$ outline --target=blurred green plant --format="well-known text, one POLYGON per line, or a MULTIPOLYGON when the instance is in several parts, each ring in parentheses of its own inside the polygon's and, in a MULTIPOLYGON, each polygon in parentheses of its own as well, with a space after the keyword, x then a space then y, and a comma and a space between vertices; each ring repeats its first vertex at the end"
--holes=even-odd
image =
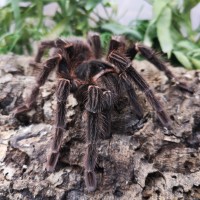
POLYGON ((199 38, 200 34, 199 28, 195 30, 192 29, 192 25, 190 16, 191 14, 191 9, 196 6, 199 2, 199 0, 185 0, 181 2, 177 0, 172 1, 170 0, 153 0, 149 2, 151 2, 153 6, 153 11, 154 15, 152 20, 149 23, 146 30, 144 38, 144 43, 150 46, 154 46, 155 40, 158 40, 161 50, 168 55, 168 58, 175 58, 184 66, 189 69, 196 68, 200 69, 200 42, 199 38))
POLYGON ((191 11, 199 2, 199 0, 181 0, 147 0, 153 7, 153 18, 150 20, 140 20, 138 19, 130 21, 128 26, 121 25, 116 17, 117 13, 117 7, 115 1, 103 0, 41 0, 8 0, 8 4, 0 9, 0 19, 1 23, 0 34, 0 53, 6 53, 10 51, 20 54, 28 52, 31 53, 32 47, 32 41, 72 35, 81 36, 85 36, 90 29, 101 33, 101 37, 103 46, 106 46, 112 34, 120 35, 124 35, 128 38, 134 41, 141 41, 145 44, 163 52, 174 63, 180 64, 189 69, 200 69, 200 27, 193 31, 190 17, 191 11), (57 2, 58 8, 52 16, 45 15, 43 11, 45 5, 57 2), (94 9, 100 4, 106 16, 103 17, 94 9), (43 22, 48 19, 53 22, 51 26, 47 25, 43 22))
POLYGON ((15 52, 13 53, 21 54, 26 52, 31 53, 32 47, 32 41, 43 39, 54 38, 60 36, 77 35, 85 35, 90 29, 89 22, 91 13, 98 4, 100 3, 108 7, 111 5, 105 0, 56 0, 58 1, 50 0, 8 0, 6 5, 0 9, 0 19, 1 23, 0 34, 0 53, 15 52), (51 16, 44 15, 43 8, 50 3, 57 3, 58 7, 55 14, 51 16), (48 19, 54 24, 51 26, 47 25, 43 22, 48 19))

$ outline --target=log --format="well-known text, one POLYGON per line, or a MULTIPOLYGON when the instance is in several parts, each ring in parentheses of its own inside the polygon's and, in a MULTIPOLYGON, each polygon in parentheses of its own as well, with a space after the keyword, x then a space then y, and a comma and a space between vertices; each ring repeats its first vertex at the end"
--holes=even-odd
POLYGON ((66 116, 67 121, 65 133, 58 163, 54 173, 50 173, 45 170, 45 164, 54 131, 54 115, 56 103, 54 94, 56 85, 55 74, 51 75, 46 83, 41 89, 35 106, 31 111, 16 118, 13 117, 13 110, 26 99, 35 83, 35 74, 40 73, 28 64, 32 58, 24 56, 10 55, 0 55, 0 62, 0 173, 0 200, 9 199, 14 200, 18 199, 29 200, 35 199, 70 200, 80 199, 105 200, 119 199, 150 200, 158 199, 163 200, 196 200, 200 199, 200 83, 200 71, 187 71, 182 68, 175 68, 169 67, 179 79, 186 82, 194 88, 194 95, 181 91, 175 86, 170 84, 165 75, 149 63, 145 61, 134 61, 134 65, 139 73, 145 78, 162 103, 172 122, 173 129, 169 131, 162 126, 151 107, 146 100, 144 94, 137 90, 138 97, 145 112, 145 117, 143 121, 138 121, 133 109, 130 105, 126 94, 121 98, 116 109, 112 110, 111 138, 98 140, 98 161, 96 171, 98 184, 95 192, 88 192, 84 181, 84 174, 83 159, 85 151, 84 133, 83 129, 84 123, 81 110, 75 98, 71 94, 67 101, 68 112, 66 116))

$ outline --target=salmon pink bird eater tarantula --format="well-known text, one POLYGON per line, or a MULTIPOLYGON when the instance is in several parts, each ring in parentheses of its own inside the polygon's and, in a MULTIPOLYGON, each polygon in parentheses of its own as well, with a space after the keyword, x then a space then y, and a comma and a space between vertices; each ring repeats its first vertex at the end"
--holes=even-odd
POLYGON ((46 81, 51 71, 56 68, 57 78, 58 79, 56 91, 57 105, 56 104, 55 131, 50 152, 47 159, 47 170, 53 171, 57 163, 62 142, 63 135, 65 128, 66 101, 70 93, 73 93, 79 103, 84 106, 86 117, 86 141, 87 145, 85 154, 84 167, 85 183, 88 191, 94 191, 97 186, 97 182, 95 172, 95 167, 97 160, 97 153, 96 149, 98 140, 101 136, 108 137, 110 133, 111 111, 123 89, 128 97, 133 107, 135 112, 139 119, 143 119, 143 111, 134 89, 133 84, 135 84, 144 94, 156 113, 163 126, 169 129, 172 127, 169 119, 163 108, 145 80, 133 67, 132 61, 138 52, 157 67, 159 70, 164 71, 169 80, 176 84, 178 88, 191 92, 193 91, 184 83, 179 81, 159 58, 158 58, 153 50, 139 43, 132 44, 127 46, 124 40, 118 36, 113 37, 110 42, 107 54, 103 59, 102 54, 100 36, 96 33, 89 33, 87 41, 76 39, 68 39, 66 40, 58 39, 54 41, 42 41, 35 59, 35 64, 40 63, 45 50, 51 48, 55 48, 53 56, 45 61, 42 65, 43 66, 41 72, 37 78, 36 85, 32 90, 30 96, 25 103, 15 109, 15 115, 28 111, 32 108, 39 93, 39 89, 46 81))

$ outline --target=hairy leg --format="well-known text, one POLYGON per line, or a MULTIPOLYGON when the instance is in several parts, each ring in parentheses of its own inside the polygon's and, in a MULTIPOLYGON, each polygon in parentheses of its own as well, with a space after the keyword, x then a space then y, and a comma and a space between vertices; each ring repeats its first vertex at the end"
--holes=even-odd
POLYGON ((60 56, 59 54, 49 59, 44 63, 42 71, 39 74, 36 80, 36 84, 33 88, 29 97, 25 102, 24 104, 18 107, 14 110, 14 115, 18 115, 18 114, 26 112, 32 109, 33 106, 39 93, 39 90, 42 85, 44 85, 44 84, 48 77, 50 73, 56 66, 59 62, 61 58, 61 54, 60 56))
POLYGON ((103 139, 110 139, 112 137, 111 132, 111 108, 109 109, 110 108, 106 109, 105 109, 101 112, 102 116, 102 130, 103 130, 100 136, 103 139))
POLYGON ((111 40, 110 41, 109 47, 107 55, 107 58, 112 51, 118 51, 116 50, 123 52, 125 51, 125 45, 124 38, 120 36, 113 36, 111 40))
POLYGON ((152 49, 144 45, 139 43, 133 44, 126 49, 124 48, 124 44, 123 40, 120 37, 116 38, 116 37, 111 40, 109 49, 107 57, 113 50, 118 50, 119 52, 123 52, 126 57, 127 57, 131 60, 133 60, 138 52, 143 56, 150 62, 156 66, 159 70, 164 71, 169 80, 177 85, 177 87, 190 93, 192 93, 194 92, 192 88, 189 87, 186 83, 182 82, 179 81, 177 77, 173 74, 161 59, 157 56, 155 51, 152 49))
MULTIPOLYGON (((126 88, 127 95, 128 95, 132 105, 136 113, 140 120, 143 116, 143 111, 138 101, 138 99, 133 86, 132 86, 130 81, 128 79, 125 74, 119 76, 120 81, 124 86, 125 90, 126 88)), ((110 44, 108 53, 107 57, 109 61, 109 56, 112 51, 117 51, 124 52, 125 50, 125 44, 123 40, 123 38, 119 37, 113 37, 110 42, 110 44)), ((127 50, 126 50, 125 54, 128 58, 129 57, 131 56, 132 60, 134 55, 135 56, 137 52, 131 47, 127 50)), ((124 69, 119 69, 122 70, 124 69)))
POLYGON ((98 126, 100 118, 100 114, 98 113, 92 113, 87 111, 86 113, 87 121, 87 132, 86 137, 87 147, 85 157, 84 159, 85 171, 84 170, 85 180, 86 186, 89 192, 95 190, 97 186, 96 176, 95 172, 94 172, 97 160, 97 154, 96 150, 98 137, 98 126))
POLYGON ((125 88, 132 105, 136 114, 139 119, 142 119, 144 114, 143 111, 143 110, 141 106, 138 101, 138 99, 133 86, 129 80, 125 73, 123 73, 119 75, 120 82, 124 85, 125 88))
POLYGON ((159 59, 155 52, 150 48, 145 46, 145 45, 138 43, 136 43, 133 48, 139 52, 149 61, 156 66, 159 70, 164 71, 166 75, 169 79, 169 80, 177 85, 177 87, 190 93, 192 93, 194 92, 192 88, 189 87, 186 83, 182 82, 179 81, 177 77, 173 74, 161 59, 159 59))
POLYGON ((106 117, 105 116, 104 110, 111 107, 112 105, 113 100, 112 99, 112 95, 110 91, 104 91, 100 88, 96 86, 92 85, 91 84, 88 88, 88 94, 87 101, 85 105, 87 121, 86 139, 87 147, 87 148, 84 161, 85 165, 85 181, 88 191, 93 191, 95 190, 97 185, 96 176, 94 171, 97 160, 97 154, 96 150, 97 146, 97 142, 99 138, 100 134, 101 135, 107 134, 104 132, 106 131, 111 127, 105 127, 106 123, 108 126, 109 124, 110 123, 104 120, 110 120, 109 117, 110 116, 106 117))
POLYGON ((125 74, 129 79, 134 81, 140 90, 146 95, 147 99, 156 112, 158 116, 158 117, 164 126, 168 128, 171 128, 171 124, 169 118, 165 112, 164 109, 152 91, 147 83, 143 78, 133 67, 130 60, 125 56, 124 56, 117 52, 112 51, 109 56, 108 58, 111 63, 118 67, 121 72, 121 74, 125 74))
POLYGON ((65 48, 69 46, 70 44, 66 42, 61 39, 57 38, 59 39, 54 40, 44 41, 41 42, 37 53, 34 61, 36 62, 34 63, 40 63, 41 61, 41 59, 46 49, 47 50, 53 48, 65 48))
POLYGON ((101 44, 100 37, 98 33, 94 33, 90 32, 88 35, 88 42, 90 45, 94 53, 95 58, 97 59, 101 58, 102 54, 101 44))
POLYGON ((47 169, 48 171, 52 171, 54 170, 57 163, 59 157, 59 153, 63 136, 63 132, 65 131, 65 123, 66 105, 66 101, 68 96, 70 92, 70 81, 66 79, 60 78, 58 81, 56 92, 57 104, 56 110, 55 125, 55 133, 54 135, 52 144, 47 161, 47 169))

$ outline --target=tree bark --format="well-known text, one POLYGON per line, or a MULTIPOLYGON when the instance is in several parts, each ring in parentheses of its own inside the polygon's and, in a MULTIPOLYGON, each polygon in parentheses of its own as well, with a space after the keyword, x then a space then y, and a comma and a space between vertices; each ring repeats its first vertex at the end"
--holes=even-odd
POLYGON ((157 199, 168 200, 200 200, 200 100, 200 71, 187 71, 182 68, 170 68, 177 77, 195 88, 194 95, 181 91, 169 83, 165 75, 146 61, 134 62, 136 69, 148 82, 162 103, 172 122, 173 131, 169 131, 162 127, 153 110, 146 100, 144 94, 137 90, 138 97, 145 112, 145 119, 140 123, 126 96, 122 97, 116 109, 113 109, 111 128, 112 138, 98 141, 98 160, 96 171, 98 184, 95 192, 88 193, 84 181, 83 159, 86 148, 84 140, 84 116, 72 94, 67 101, 68 111, 66 117, 67 121, 65 134, 58 164, 54 173, 45 172, 45 162, 54 132, 54 115, 56 103, 54 94, 56 83, 54 72, 49 78, 45 85, 41 88, 36 106, 29 112, 20 116, 16 119, 12 114, 14 109, 26 99, 35 83, 35 74, 40 73, 28 65, 30 57, 10 55, 0 56, 0 185, 0 200, 9 199, 14 200, 19 199, 28 200, 33 199, 54 200, 99 199, 106 200, 118 199, 153 200, 157 199))

